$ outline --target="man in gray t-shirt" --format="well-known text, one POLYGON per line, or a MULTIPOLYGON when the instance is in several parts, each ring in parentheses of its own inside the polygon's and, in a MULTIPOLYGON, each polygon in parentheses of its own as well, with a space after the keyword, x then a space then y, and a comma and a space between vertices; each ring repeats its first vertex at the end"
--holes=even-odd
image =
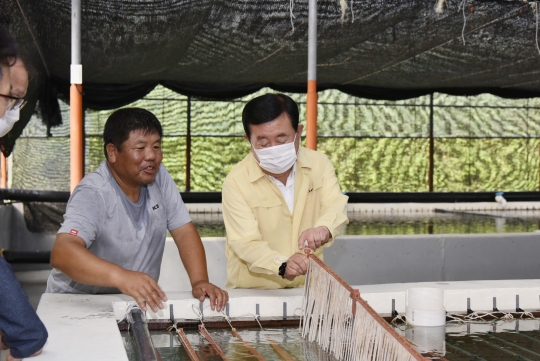
POLYGON ((46 293, 124 293, 132 296, 144 310, 147 303, 154 311, 163 306, 166 296, 157 283, 159 276, 167 229, 169 230, 176 244, 192 285, 193 295, 202 301, 206 296, 210 297, 212 309, 222 310, 228 301, 228 294, 208 281, 205 253, 199 236, 172 178, 161 161, 162 157, 161 145, 162 129, 160 123, 153 114, 143 109, 129 108, 119 110, 112 114, 105 124, 104 137, 106 159, 96 171, 87 175, 75 189, 69 200, 63 222, 53 248, 51 262, 54 268, 48 280, 46 293))

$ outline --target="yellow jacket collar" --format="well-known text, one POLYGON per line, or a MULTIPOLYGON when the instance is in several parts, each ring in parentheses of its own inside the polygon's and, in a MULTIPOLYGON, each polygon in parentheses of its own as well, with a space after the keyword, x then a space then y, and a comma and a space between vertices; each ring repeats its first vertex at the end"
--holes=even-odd
MULTIPOLYGON (((252 151, 250 151, 247 157, 247 168, 249 177, 249 181, 253 183, 265 175, 265 174, 260 167, 254 157, 252 151)), ((305 147, 300 147, 297 158, 296 163, 297 167, 304 168, 312 168, 309 160, 305 153, 306 151, 305 147)))

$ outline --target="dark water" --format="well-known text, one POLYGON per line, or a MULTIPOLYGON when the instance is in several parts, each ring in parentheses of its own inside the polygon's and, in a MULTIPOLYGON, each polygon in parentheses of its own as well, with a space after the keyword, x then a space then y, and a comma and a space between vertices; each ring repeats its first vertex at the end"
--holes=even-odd
MULTIPOLYGON (((540 320, 515 320, 513 321, 499 321, 488 323, 465 325, 448 324, 441 328, 433 327, 421 328, 397 329, 423 350, 430 350, 444 357, 449 361, 540 361, 540 320)), ((260 353, 267 360, 283 360, 270 344, 275 343, 295 361, 336 361, 336 359, 321 350, 317 346, 302 339, 298 328, 294 327, 261 330, 257 329, 239 329, 240 336, 260 353)), ((230 360, 250 361, 256 359, 246 346, 231 333, 230 329, 210 329, 209 333, 220 348, 230 360)), ((151 331, 151 338, 163 361, 190 360, 187 354, 174 334, 164 331, 151 331)), ((210 344, 195 330, 185 330, 187 337, 201 360, 222 360, 210 344)), ((126 332, 121 332, 130 361, 137 360, 130 334, 126 332)))
MULTIPOLYGON (((268 361, 274 360, 279 361, 283 360, 271 345, 275 344, 295 361, 338 361, 319 349, 316 345, 302 340, 298 327, 286 327, 277 329, 268 328, 264 330, 258 329, 239 329, 238 331, 243 340, 248 343, 268 361)), ((209 329, 212 338, 223 352, 230 360, 251 361, 257 360, 243 342, 234 336, 229 329, 209 329)), ((171 333, 164 331, 151 331, 152 340, 163 361, 180 361, 189 360, 188 354, 175 336, 171 333)), ((196 330, 185 330, 186 336, 201 361, 218 361, 222 360, 207 340, 196 330)), ((134 345, 129 332, 121 332, 128 355, 130 361, 138 360, 134 345)))
MULTIPOLYGON (((512 321, 497 321, 492 323, 465 325, 447 325, 443 350, 435 350, 449 361, 514 361, 518 360, 525 361, 540 361, 540 322, 536 320, 516 320, 512 321)), ((432 346, 437 342, 432 342, 432 346)))
MULTIPOLYGON (((540 229, 540 211, 493 211, 491 212, 467 212, 459 214, 424 212, 387 213, 375 212, 350 212, 348 216, 350 221, 344 231, 344 235, 395 235, 418 234, 455 234, 532 232, 540 229)), ((225 237, 225 230, 221 214, 192 214, 192 218, 202 237, 225 237)))

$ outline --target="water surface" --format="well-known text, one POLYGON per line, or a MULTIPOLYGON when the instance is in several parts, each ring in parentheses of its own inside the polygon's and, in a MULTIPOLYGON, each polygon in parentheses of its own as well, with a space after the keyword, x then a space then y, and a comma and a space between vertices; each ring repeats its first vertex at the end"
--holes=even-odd
MULTIPOLYGON (((532 232, 540 229, 540 211, 483 211, 456 213, 408 212, 395 213, 373 212, 348 212, 349 223, 344 230, 343 235, 395 235, 418 234, 463 234, 532 232)), ((191 214, 191 216, 202 237, 225 237, 225 229, 221 214, 200 214, 191 214)))

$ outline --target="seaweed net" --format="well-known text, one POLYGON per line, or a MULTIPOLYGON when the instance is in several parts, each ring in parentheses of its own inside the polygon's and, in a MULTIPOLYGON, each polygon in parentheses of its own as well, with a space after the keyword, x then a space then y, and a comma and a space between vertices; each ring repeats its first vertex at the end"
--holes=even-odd
POLYGON ((339 360, 370 361, 374 360, 383 361, 403 361, 426 360, 417 351, 413 349, 409 342, 399 334, 361 298, 359 293, 346 283, 326 265, 315 256, 310 255, 308 273, 304 290, 303 313, 301 326, 302 336, 311 342, 316 342, 323 350, 328 352, 339 360))

